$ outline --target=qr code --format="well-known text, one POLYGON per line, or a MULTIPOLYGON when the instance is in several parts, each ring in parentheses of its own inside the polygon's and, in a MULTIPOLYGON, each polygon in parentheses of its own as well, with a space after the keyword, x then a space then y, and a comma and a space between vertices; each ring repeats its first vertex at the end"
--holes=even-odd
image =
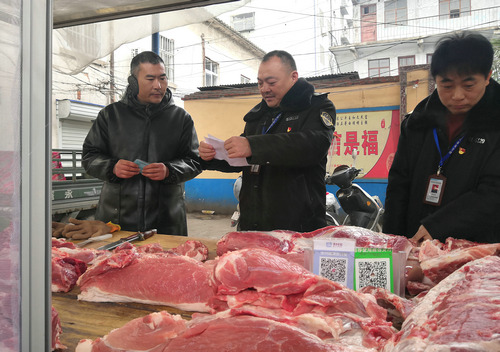
POLYGON ((332 281, 341 283, 345 285, 347 281, 347 259, 340 258, 336 258, 320 257, 319 275, 324 277, 332 281))
POLYGON ((356 261, 356 285, 358 289, 368 286, 380 287, 390 289, 390 285, 389 278, 390 274, 389 272, 390 264, 388 259, 378 259, 362 260, 360 259, 356 261))

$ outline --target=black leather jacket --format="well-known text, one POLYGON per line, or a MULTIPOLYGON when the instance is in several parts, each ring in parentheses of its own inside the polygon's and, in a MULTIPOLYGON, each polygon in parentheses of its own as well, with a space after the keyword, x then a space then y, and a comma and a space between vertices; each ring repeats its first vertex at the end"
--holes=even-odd
POLYGON ((243 135, 250 143, 252 155, 248 160, 249 164, 261 165, 258 173, 253 173, 250 167, 237 168, 231 167, 224 161, 216 160, 201 163, 204 168, 228 172, 243 171, 240 198, 241 215, 239 225, 239 230, 274 230, 278 229, 305 232, 326 226, 325 213, 326 191, 325 180, 327 153, 333 137, 336 112, 333 103, 327 98, 327 94, 315 94, 313 86, 301 77, 282 99, 279 109, 270 109, 263 100, 244 116, 246 124, 243 135), (264 135, 263 128, 269 126, 272 118, 281 113, 279 121, 264 135))
POLYGON ((187 228, 185 208, 184 182, 196 177, 201 171, 198 155, 198 140, 191 116, 183 109, 174 105, 171 93, 169 89, 160 104, 141 105, 136 98, 126 94, 121 101, 111 104, 101 110, 86 138, 83 145, 82 163, 87 173, 105 181, 96 213, 96 219, 120 224, 123 230, 135 231, 156 228, 159 234, 178 235, 187 235, 187 228), (163 162, 169 170, 169 175, 164 181, 153 181, 139 174, 129 179, 122 179, 113 174, 112 169, 119 159, 132 161, 139 159, 150 162, 163 162))

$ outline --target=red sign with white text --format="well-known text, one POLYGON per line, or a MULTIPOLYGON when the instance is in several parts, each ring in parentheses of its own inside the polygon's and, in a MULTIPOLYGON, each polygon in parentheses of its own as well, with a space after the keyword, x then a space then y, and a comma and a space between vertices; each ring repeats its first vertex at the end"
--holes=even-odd
POLYGON ((338 165, 347 165, 351 166, 353 162, 352 154, 355 149, 357 152, 356 167, 362 169, 362 176, 365 178, 387 178, 388 174, 397 146, 400 130, 399 110, 341 113, 337 114, 335 132, 335 137, 333 141, 328 154, 327 171, 331 174, 338 165))

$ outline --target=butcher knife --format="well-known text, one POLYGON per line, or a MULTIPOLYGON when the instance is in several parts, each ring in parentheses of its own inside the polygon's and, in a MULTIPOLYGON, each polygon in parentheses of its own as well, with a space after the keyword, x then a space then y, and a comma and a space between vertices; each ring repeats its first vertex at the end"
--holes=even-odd
POLYGON ((126 242, 141 241, 145 240, 151 237, 156 234, 157 234, 157 230, 156 229, 152 229, 147 231, 142 232, 138 232, 114 242, 108 244, 98 248, 98 250, 112 250, 119 246, 120 245, 126 242))

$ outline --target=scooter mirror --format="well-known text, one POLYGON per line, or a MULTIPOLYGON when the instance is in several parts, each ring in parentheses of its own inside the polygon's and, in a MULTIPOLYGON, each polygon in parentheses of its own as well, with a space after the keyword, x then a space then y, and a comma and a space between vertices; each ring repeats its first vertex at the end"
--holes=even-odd
POLYGON ((335 169, 333 173, 327 180, 327 184, 333 184, 337 185, 340 189, 345 189, 351 186, 352 184, 353 177, 353 173, 351 172, 351 168, 346 165, 341 165, 336 168, 335 169))

